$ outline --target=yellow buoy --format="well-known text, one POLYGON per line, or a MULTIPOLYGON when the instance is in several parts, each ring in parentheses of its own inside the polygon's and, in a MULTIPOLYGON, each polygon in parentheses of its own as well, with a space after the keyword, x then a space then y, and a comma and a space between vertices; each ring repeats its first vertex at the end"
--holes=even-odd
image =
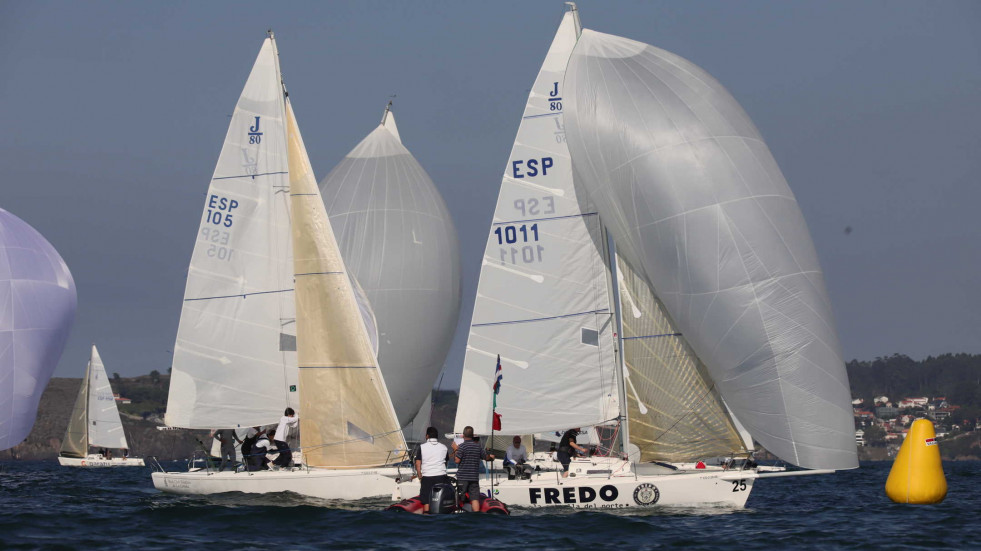
POLYGON ((947 487, 933 425, 928 419, 917 419, 912 425, 898 452, 885 486, 887 496, 896 503, 924 504, 939 503, 946 497, 947 487))

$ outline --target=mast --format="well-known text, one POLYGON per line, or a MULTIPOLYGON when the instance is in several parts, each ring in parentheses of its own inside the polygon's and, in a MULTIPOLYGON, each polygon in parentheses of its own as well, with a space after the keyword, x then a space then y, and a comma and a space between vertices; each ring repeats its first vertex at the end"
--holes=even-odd
POLYGON ((83 448, 83 457, 88 454, 89 446, 89 404, 91 389, 91 376, 92 352, 90 352, 90 359, 87 364, 85 379, 83 384, 85 385, 85 396, 84 400, 85 408, 85 444, 83 448))
POLYGON ((625 370, 623 348, 623 332, 621 298, 618 286, 616 246, 615 242, 603 226, 606 248, 606 255, 610 270, 610 279, 611 301, 613 307, 615 335, 616 382, 618 392, 619 412, 618 420, 620 425, 621 445, 623 453, 629 460, 629 423, 626 393, 625 370))
MULTIPOLYGON (((272 29, 267 29, 267 35, 273 50, 273 57, 275 65, 275 71, 281 87, 282 93, 279 97, 280 109, 283 121, 287 120, 286 111, 286 105, 289 95, 282 72, 280 62, 280 57, 274 33, 272 29)), ((292 407, 299 411, 299 397, 297 396, 297 400, 291 400, 291 393, 288 387, 284 386, 283 390, 285 397, 285 402, 287 407, 292 407)), ((294 328, 296 322, 295 317, 290 319, 285 316, 281 308, 280 317, 280 325, 284 326, 292 321, 294 328)), ((286 374, 286 364, 284 361, 283 365, 284 377, 286 374)), ((297 384, 297 395, 299 394, 299 384, 297 384)), ((289 187, 284 191, 289 194, 289 187)), ((285 434, 280 436, 285 439, 285 434)), ((284 125, 284 132, 286 129, 286 125, 284 125)), ((289 166, 288 160, 286 165, 289 166)))
POLYGON ((568 6, 568 11, 572 13, 576 32, 577 39, 581 35, 582 29, 581 21, 580 20, 577 6, 575 2, 565 2, 566 6, 568 6))
POLYGON ((394 101, 390 100, 389 100, 387 104, 380 123, 381 125, 385 125, 392 106, 394 101))

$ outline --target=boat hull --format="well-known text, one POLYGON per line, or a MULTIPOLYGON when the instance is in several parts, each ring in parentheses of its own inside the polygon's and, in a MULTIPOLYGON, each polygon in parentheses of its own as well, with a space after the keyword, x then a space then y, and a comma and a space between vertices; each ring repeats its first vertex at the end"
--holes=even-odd
POLYGON ((390 496, 396 490, 398 471, 393 468, 346 470, 312 468, 274 471, 237 472, 225 471, 221 472, 204 470, 185 472, 152 472, 153 484, 158 490, 169 493, 188 495, 206 495, 230 492, 263 493, 292 492, 301 495, 323 499, 355 500, 372 497, 390 496))
POLYGON ((85 458, 66 457, 58 456, 59 465, 64 466, 90 468, 113 467, 140 467, 145 466, 144 458, 117 458, 107 459, 100 455, 90 455, 85 458))
MULTIPOLYGON (((650 475, 637 475, 630 473, 614 476, 579 476, 563 478, 556 472, 536 473, 526 480, 509 480, 497 477, 492 490, 490 476, 480 478, 481 492, 512 506, 533 508, 550 507, 566 507, 578 509, 612 509, 666 507, 744 507, 756 477, 755 471, 746 471, 746 478, 738 478, 738 471, 708 471, 650 475)), ((399 491, 393 495, 393 499, 417 495, 419 490, 417 481, 399 483, 399 491)))

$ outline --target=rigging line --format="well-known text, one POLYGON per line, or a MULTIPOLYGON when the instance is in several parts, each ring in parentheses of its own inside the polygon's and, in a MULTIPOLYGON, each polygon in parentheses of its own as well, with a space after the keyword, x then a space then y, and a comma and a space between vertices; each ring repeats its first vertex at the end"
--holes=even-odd
POLYGON ((296 366, 300 369, 376 369, 376 366, 296 366))
POLYGON ((539 318, 520 320, 515 320, 498 322, 494 322, 478 324, 472 324, 472 327, 482 327, 503 325, 542 321, 557 319, 580 316, 584 315, 601 313, 606 314, 610 314, 609 310, 595 310, 593 311, 589 311, 563 315, 557 316, 539 318))
MULTIPOLYGON (((694 413, 694 408, 689 407, 688 411, 683 415, 677 419, 675 421, 672 425, 653 438, 651 442, 657 442, 662 437, 674 429, 674 427, 689 416, 694 413)), ((715 383, 707 388, 705 392, 696 400, 696 403, 700 403, 704 402, 707 395, 715 388, 715 383)))
POLYGON ((228 298, 245 298, 249 296, 290 292, 294 292, 294 289, 285 289, 283 290, 266 291, 229 295, 208 297, 194 298, 185 298, 183 302, 228 298))
POLYGON ((493 222, 492 226, 512 224, 532 222, 550 221, 555 220, 573 218, 577 218, 598 215, 598 212, 592 212, 588 213, 583 213, 572 215, 553 217, 533 219, 498 222, 493 222))
POLYGON ((530 119, 548 116, 556 116, 561 114, 561 112, 557 112, 553 113, 548 113, 535 115, 527 116, 522 117, 523 121, 525 119, 530 119))
POLYGON ((285 171, 281 171, 279 172, 273 172, 254 174, 248 174, 232 176, 220 177, 213 177, 211 181, 228 179, 247 178, 254 178, 262 176, 276 175, 289 174, 285 171))
POLYGON ((345 272, 337 271, 329 271, 325 272, 318 272, 302 273, 294 274, 295 277, 303 276, 316 275, 325 275, 338 274, 342 274, 345 272))
POLYGON ((667 333, 661 334, 640 336, 628 337, 622 337, 622 340, 643 339, 650 338, 654 338, 676 336, 682 336, 682 333, 678 332, 676 333, 667 333))

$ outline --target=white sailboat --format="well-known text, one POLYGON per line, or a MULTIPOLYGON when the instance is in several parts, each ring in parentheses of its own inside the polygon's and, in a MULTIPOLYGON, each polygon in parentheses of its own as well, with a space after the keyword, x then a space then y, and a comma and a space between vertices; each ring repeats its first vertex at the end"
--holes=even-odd
POLYGON ((93 344, 85 375, 78 393, 58 459, 61 466, 86 467, 121 467, 144 466, 144 458, 130 457, 126 454, 129 448, 112 389, 103 362, 95 345, 93 344), (90 447, 121 450, 124 455, 115 457, 107 454, 89 452, 90 447))
POLYGON ((391 494, 398 469, 386 466, 401 460, 406 447, 376 359, 367 306, 356 298, 355 284, 342 261, 281 76, 273 33, 265 41, 234 112, 207 198, 189 275, 177 345, 167 424, 195 428, 231 428, 275 423, 288 405, 299 414, 303 467, 270 471, 216 472, 206 469, 185 472, 153 472, 154 486, 163 491, 184 494, 292 492, 327 499, 354 499, 391 494))
MULTIPOLYGON (((705 72, 677 56, 636 42, 582 30, 574 3, 569 5, 532 89, 505 174, 484 257, 465 360, 455 432, 470 424, 478 434, 490 434, 495 360, 499 353, 504 375, 496 408, 504 434, 533 434, 577 427, 614 426, 616 443, 587 458, 572 459, 568 479, 556 471, 537 472, 523 481, 484 476, 480 487, 508 505, 532 507, 617 508, 661 506, 744 506, 756 478, 828 473, 857 466, 847 381, 816 257, 793 197, 751 123, 729 94, 705 72), (766 187, 785 203, 782 245, 777 248, 767 225, 720 219, 713 228, 671 223, 702 206, 690 197, 695 191, 722 200, 763 195, 766 187), (755 440, 788 462, 814 470, 762 473, 750 461, 738 460, 733 469, 685 470, 669 465, 722 455, 751 457, 755 440), (741 135, 756 155, 714 157, 715 164, 664 148, 724 140, 741 135), (681 137, 668 143, 650 139, 652 129, 674 129, 681 137), (715 288, 719 296, 703 296, 707 289, 685 286, 693 281, 715 288), (788 268, 806 267, 803 285, 788 268), (729 282, 739 286, 741 296, 726 295, 729 282), (732 283, 733 272, 747 276, 732 283), (755 251, 763 243, 772 250, 755 251)), ((416 495, 418 484, 403 482, 394 497, 416 495)))

